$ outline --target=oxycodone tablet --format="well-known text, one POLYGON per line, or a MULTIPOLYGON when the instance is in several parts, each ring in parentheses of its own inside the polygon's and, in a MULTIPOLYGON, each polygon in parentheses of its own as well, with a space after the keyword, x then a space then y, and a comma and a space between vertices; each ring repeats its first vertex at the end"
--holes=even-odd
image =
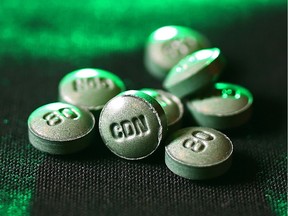
POLYGON ((251 115, 253 101, 253 97, 251 92, 247 89, 239 85, 228 83, 216 83, 213 87, 201 95, 195 98, 188 100, 186 104, 189 111, 199 125, 219 129, 227 129, 242 125, 248 121, 251 115))
POLYGON ((215 82, 218 77, 222 71, 224 64, 223 58, 220 49, 216 48, 211 48, 207 49, 203 49, 195 52, 187 56, 172 68, 163 83, 164 88, 180 98, 191 95, 215 82))
POLYGON ((158 102, 162 107, 166 115, 168 128, 169 132, 173 131, 180 128, 181 125, 184 112, 184 107, 180 99, 176 96, 168 92, 158 89, 144 88, 146 89, 141 89, 141 91, 151 96, 158 101, 158 102))
POLYGON ((59 99, 64 102, 79 106, 88 109, 93 112, 101 110, 104 105, 113 97, 125 90, 125 86, 123 82, 119 77, 112 73, 104 70, 92 68, 84 68, 69 73, 63 77, 59 84, 59 99))
POLYGON ((145 158, 154 152, 164 138, 167 130, 167 120, 163 109, 157 101, 152 97, 140 91, 131 90, 122 93, 110 100, 103 108, 100 114, 99 123, 99 131, 104 143, 113 153, 125 159, 134 160, 145 158))
POLYGON ((93 115, 88 111, 84 109, 65 103, 58 102, 54 103, 51 103, 40 107, 31 113, 28 119, 28 128, 29 140, 32 145, 39 150, 47 153, 54 154, 68 154, 76 152, 81 150, 87 147, 91 142, 93 135, 93 129, 95 124, 95 120, 93 115))
POLYGON ((233 147, 231 140, 224 134, 214 129, 203 127, 189 127, 177 131, 167 138, 165 149, 165 162, 168 168, 174 173, 182 177, 195 180, 201 180, 215 178, 225 173, 230 168, 232 159, 233 147))
POLYGON ((152 32, 147 41, 145 49, 145 57, 144 62, 147 69, 153 76, 160 79, 164 79, 170 69, 176 64, 184 57, 193 52, 197 50, 209 47, 209 42, 203 35, 198 32, 187 27, 181 26, 164 26, 152 32))

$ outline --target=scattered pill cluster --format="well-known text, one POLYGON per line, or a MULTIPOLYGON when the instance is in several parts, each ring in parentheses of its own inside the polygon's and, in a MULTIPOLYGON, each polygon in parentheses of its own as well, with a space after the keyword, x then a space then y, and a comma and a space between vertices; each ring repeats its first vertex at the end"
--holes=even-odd
POLYGON ((98 128, 103 141, 111 152, 120 157, 128 160, 139 160, 147 157, 155 152, 159 145, 165 145, 165 163, 172 172, 182 177, 197 180, 214 178, 221 175, 227 171, 231 165, 233 147, 232 143, 228 137, 215 129, 226 129, 239 126, 245 123, 250 118, 253 99, 252 94, 246 89, 238 85, 227 83, 215 83, 224 68, 225 62, 220 49, 216 48, 209 48, 209 42, 203 35, 189 28, 180 26, 165 26, 154 31, 149 37, 146 45, 144 62, 148 72, 158 79, 163 81, 163 86, 166 90, 147 88, 139 90, 126 90, 125 84, 118 76, 110 72, 99 69, 87 68, 76 70, 63 77, 59 84, 59 102, 44 105, 32 112, 28 119, 28 133, 30 143, 39 150, 51 154, 68 154, 77 152, 87 147, 92 142, 95 132, 94 128, 98 128), (181 128, 182 119, 186 110, 199 126, 181 128))

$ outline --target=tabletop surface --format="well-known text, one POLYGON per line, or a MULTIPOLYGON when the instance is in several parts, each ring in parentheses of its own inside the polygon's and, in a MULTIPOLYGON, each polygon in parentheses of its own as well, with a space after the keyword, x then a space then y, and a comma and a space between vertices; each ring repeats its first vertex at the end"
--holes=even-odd
MULTIPOLYGON (((271 1, 261 0, 211 1, 160 0, 148 1, 84 1, 70 1, 2 0, 0 7, 0 154, 0 215, 6 216, 31 215, 178 215, 225 215, 265 216, 276 215, 282 216, 287 215, 287 58, 287 8, 286 1, 279 0, 271 1), (82 68, 98 68, 113 72, 123 79, 128 89, 155 88, 163 88, 162 83, 147 72, 143 62, 145 42, 149 34, 156 29, 166 25, 180 25, 190 27, 200 32, 208 38, 213 46, 221 49, 227 61, 227 65, 218 81, 234 83, 248 88, 254 96, 253 113, 251 120, 243 126, 232 130, 223 131, 232 141, 234 146, 233 163, 231 168, 224 176, 208 181, 193 181, 182 178, 169 171, 164 162, 164 148, 160 146, 154 154, 143 160, 129 161, 117 157, 106 148, 99 136, 88 149, 80 153, 67 156, 55 156, 42 153, 29 144, 27 119, 31 112, 38 107, 58 100, 58 83, 68 72, 82 68)), ((194 126, 190 120, 185 119, 183 127, 194 126)))

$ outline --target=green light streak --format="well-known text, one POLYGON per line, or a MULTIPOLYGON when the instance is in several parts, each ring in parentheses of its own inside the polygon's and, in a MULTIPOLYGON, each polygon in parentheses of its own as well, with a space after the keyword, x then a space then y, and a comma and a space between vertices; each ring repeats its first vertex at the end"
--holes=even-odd
POLYGON ((143 92, 144 92, 144 93, 149 95, 154 98, 158 98, 156 97, 160 94, 154 89, 149 88, 145 88, 140 90, 143 92))
POLYGON ((35 185, 35 180, 37 168, 42 162, 45 156, 44 154, 35 152, 31 153, 34 149, 28 142, 27 145, 23 145, 23 142, 19 143, 18 137, 11 134, 6 134, 0 138, 0 143, 1 147, 0 152, 0 177, 1 181, 0 188, 0 215, 7 216, 15 216, 30 215, 30 202, 32 198, 35 185))
POLYGON ((275 183, 281 181, 285 181, 286 187, 287 185, 287 153, 283 153, 285 154, 279 155, 278 159, 274 160, 274 162, 273 167, 280 173, 274 174, 276 173, 270 172, 268 174, 268 179, 266 183, 265 184, 266 189, 265 190, 265 197, 271 208, 274 213, 278 216, 287 216, 287 188, 283 190, 279 190, 276 185, 280 183, 275 183))
POLYGON ((233 84, 227 83, 216 83, 215 86, 215 88, 219 90, 220 93, 223 98, 227 98, 231 97, 237 99, 241 99, 239 98, 244 97, 248 99, 248 103, 252 103, 253 101, 253 97, 250 91, 247 89, 241 86, 233 84))
POLYGON ((15 191, 10 191, 0 190, 0 215, 7 216, 20 216, 31 215, 28 213, 28 209, 32 194, 31 190, 26 190, 21 192, 15 191))
POLYGON ((279 194, 271 190, 268 190, 265 194, 265 196, 267 199, 269 203, 272 208, 272 209, 276 214, 278 216, 287 216, 287 195, 285 194, 279 194))
POLYGON ((139 90, 143 92, 144 92, 144 93, 149 95, 158 101, 163 108, 167 106, 168 105, 165 101, 165 97, 164 99, 162 95, 161 97, 161 93, 160 95, 155 89, 148 88, 144 88, 144 89, 139 90))
POLYGON ((212 0, 191 1, 185 0, 173 1, 175 0, 167 0, 164 5, 161 0, 151 1, 140 0, 138 1, 130 1, 120 0, 115 3, 115 1, 101 1, 87 0, 84 4, 78 1, 41 1, 29 0, 25 1, 17 0, 2 0, 0 10, 0 41, 1 45, 0 56, 13 56, 19 58, 24 57, 70 60, 93 59, 98 56, 104 55, 113 52, 129 52, 137 49, 142 48, 149 34, 159 27, 172 24, 171 23, 192 27, 196 30, 199 25, 202 28, 209 28, 217 26, 224 27, 231 24, 238 19, 249 18, 252 14, 263 9, 285 6, 286 1, 280 0, 271 1, 267 0, 220 0, 216 2, 212 0), (224 15, 230 19, 223 19, 223 13, 224 15))

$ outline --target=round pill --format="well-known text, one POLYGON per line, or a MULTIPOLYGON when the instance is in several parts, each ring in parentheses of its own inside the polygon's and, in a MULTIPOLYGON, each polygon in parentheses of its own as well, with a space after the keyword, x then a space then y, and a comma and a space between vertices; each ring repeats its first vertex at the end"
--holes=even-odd
POLYGON ((253 97, 249 90, 245 88, 238 85, 227 83, 216 83, 212 89, 210 89, 201 96, 197 98, 187 101, 187 107, 190 112, 198 124, 202 126, 210 127, 218 129, 226 129, 242 125, 243 124, 248 121, 251 115, 252 105, 253 101, 253 97))
POLYGON ((182 103, 180 99, 172 94, 168 92, 158 89, 153 89, 147 88, 145 89, 141 89, 141 91, 151 96, 158 101, 158 102, 162 107, 166 115, 168 128, 169 131, 173 131, 181 127, 181 122, 184 112, 184 108, 182 103))
POLYGON ((112 73, 99 69, 86 68, 71 72, 64 76, 60 82, 59 87, 59 100, 88 109, 93 112, 101 110, 106 103, 113 97, 125 90, 125 85, 119 77, 112 73))
POLYGON ((60 102, 56 102, 42 106, 32 112, 28 119, 28 130, 29 140, 32 145, 39 150, 47 153, 60 155, 73 153, 81 150, 87 147, 90 143, 92 137, 92 133, 95 123, 94 116, 90 112, 72 105, 60 102))
POLYGON ((158 102, 152 97, 140 91, 131 90, 122 93, 110 100, 103 108, 100 114, 99 123, 99 129, 101 137, 108 148, 115 154, 125 159, 134 160, 145 158, 154 152, 166 134, 167 126, 166 117, 164 111, 158 102))
POLYGON ((216 48, 212 48, 208 49, 203 49, 195 52, 187 56, 171 69, 163 84, 166 89, 172 93, 180 98, 193 94, 203 88, 216 81, 223 68, 224 64, 220 49, 216 48))
POLYGON ((174 173, 182 177, 195 180, 201 180, 208 179, 220 176, 228 170, 231 165, 233 148, 232 143, 228 137, 219 131, 210 128, 200 127, 189 127, 177 131, 168 137, 165 148, 165 162, 168 168, 174 173))
POLYGON ((191 29, 187 27, 179 26, 164 26, 151 33, 151 35, 149 36, 146 44, 144 62, 147 69, 153 76, 160 79, 164 79, 170 69, 176 64, 184 57, 193 52, 197 50, 209 47, 209 43, 207 39, 201 34, 196 31, 191 29))

